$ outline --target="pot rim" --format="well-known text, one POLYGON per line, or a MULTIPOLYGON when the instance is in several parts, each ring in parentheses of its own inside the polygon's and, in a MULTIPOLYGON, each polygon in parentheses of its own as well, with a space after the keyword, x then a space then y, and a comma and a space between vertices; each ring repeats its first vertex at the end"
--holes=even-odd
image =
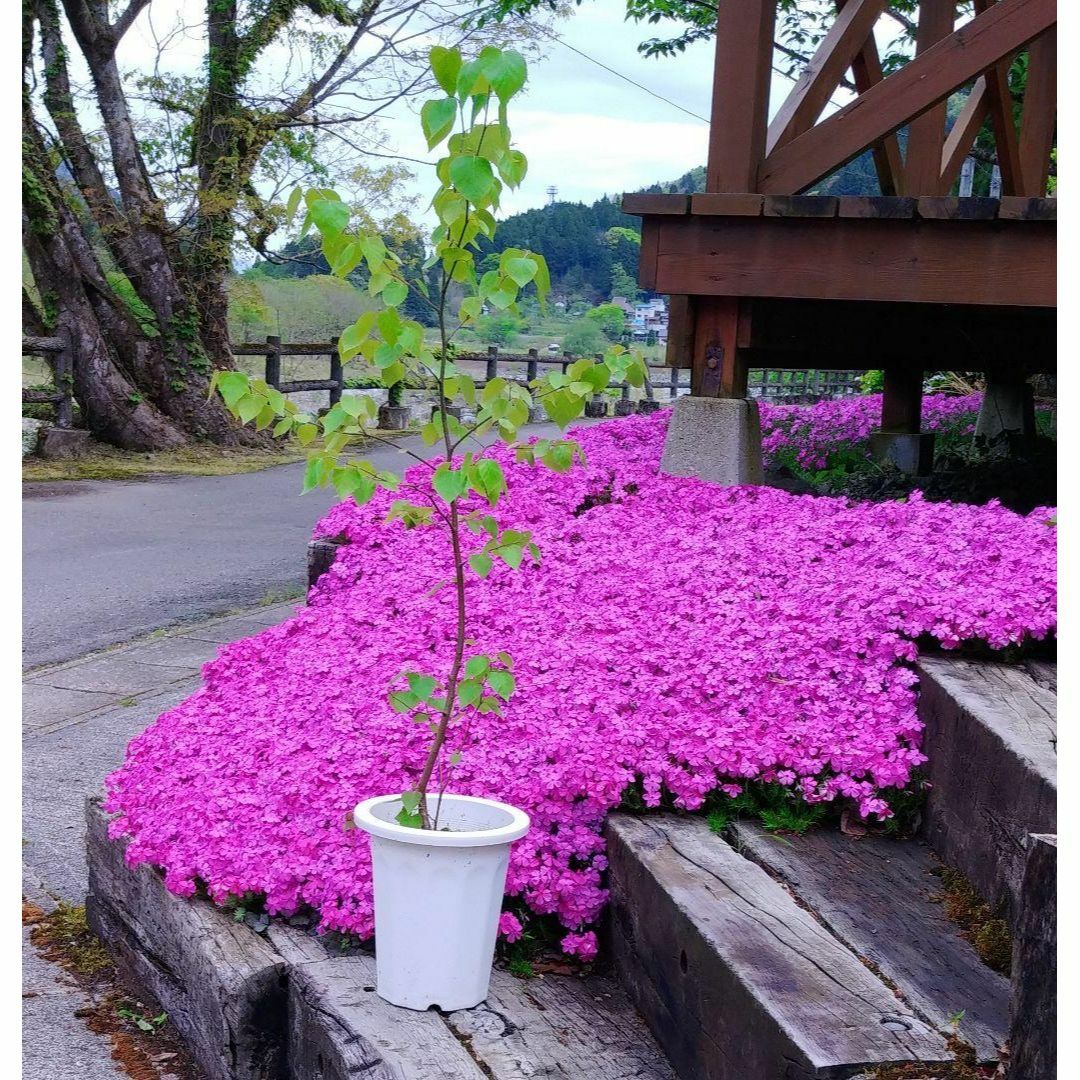
POLYGON ((400 825, 394 821, 385 821, 375 816, 373 809, 387 803, 400 802, 401 793, 372 797, 358 804, 353 811, 353 820, 356 827, 373 836, 404 843, 434 847, 483 847, 511 843, 525 836, 531 825, 528 815, 513 805, 485 798, 444 792, 442 798, 444 802, 466 803, 496 808, 509 815, 510 820, 507 824, 491 829, 448 832, 417 829, 400 825))

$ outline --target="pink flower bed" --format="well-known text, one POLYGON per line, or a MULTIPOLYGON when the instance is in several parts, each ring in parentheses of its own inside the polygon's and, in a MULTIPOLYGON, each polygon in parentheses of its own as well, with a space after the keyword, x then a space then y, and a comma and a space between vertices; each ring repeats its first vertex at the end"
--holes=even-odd
MULTIPOLYGON (((869 456, 869 435, 881 426, 882 394, 822 401, 811 405, 779 405, 760 402, 763 452, 766 467, 774 467, 782 463, 785 456, 790 455, 799 467, 809 470, 829 468, 836 454, 869 456)), ((932 394, 923 399, 922 430, 941 434, 968 435, 973 433, 982 394, 959 396, 932 394)))
MULTIPOLYGON (((1055 627, 1055 531, 1045 509, 1023 518, 994 504, 983 507, 910 501, 854 505, 762 488, 722 488, 656 474, 667 414, 608 422, 579 433, 589 464, 563 476, 513 463, 506 450, 494 450, 506 468, 510 491, 498 510, 503 524, 532 529, 544 555, 540 567, 504 568, 468 584, 476 651, 510 651, 519 685, 504 718, 474 715, 452 735, 462 754, 451 788, 513 802, 531 814, 532 830, 513 850, 506 891, 532 912, 555 915, 567 929, 563 949, 588 957, 596 950, 593 924, 605 902, 603 820, 635 780, 652 806, 667 792, 681 808, 695 809, 718 787, 733 795, 748 778, 785 784, 807 801, 850 799, 864 815, 888 816, 889 791, 906 784, 920 755, 912 639, 930 633, 947 646, 978 637, 998 648, 1055 627), (607 492, 612 497, 575 516, 585 498, 607 492)), ((347 812, 364 797, 410 788, 423 761, 426 734, 389 709, 385 688, 403 666, 438 672, 450 653, 452 602, 446 544, 433 530, 380 524, 389 495, 365 508, 340 503, 318 525, 319 534, 350 538, 306 608, 281 625, 227 647, 204 670, 205 685, 138 736, 107 784, 113 836, 129 836, 128 860, 163 867, 170 889, 188 895, 203 881, 216 901, 250 892, 265 894, 270 911, 287 914, 306 904, 320 912, 323 927, 369 935, 373 926, 369 849, 363 833, 342 829, 347 812)), ((501 924, 507 938, 521 933, 516 917, 501 924)), ((408 479, 425 483, 422 467, 408 479)))

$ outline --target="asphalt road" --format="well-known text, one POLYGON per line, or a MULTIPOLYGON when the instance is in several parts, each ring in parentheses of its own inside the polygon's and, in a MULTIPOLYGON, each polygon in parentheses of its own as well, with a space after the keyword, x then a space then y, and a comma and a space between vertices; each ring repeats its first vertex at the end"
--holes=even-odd
MULTIPOLYGON (((306 545, 315 522, 336 499, 332 490, 300 495, 302 463, 238 475, 214 477, 174 477, 135 482, 83 481, 23 484, 23 668, 63 661, 161 628, 259 603, 269 592, 302 588, 306 579, 306 545)), ((367 456, 380 468, 398 471, 411 461, 397 449, 381 446, 367 456)), ((557 430, 552 425, 534 425, 527 429, 529 435, 552 435, 557 430)), ((398 444, 420 454, 426 452, 416 436, 398 444)))

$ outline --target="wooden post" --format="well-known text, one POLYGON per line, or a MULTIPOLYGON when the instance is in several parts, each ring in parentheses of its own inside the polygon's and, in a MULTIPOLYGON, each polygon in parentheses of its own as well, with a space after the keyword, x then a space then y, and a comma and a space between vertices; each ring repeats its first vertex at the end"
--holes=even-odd
POLYGON ((268 335, 266 339, 267 349, 265 359, 265 380, 267 384, 275 388, 279 388, 281 381, 281 354, 280 350, 281 342, 280 336, 268 335))
POLYGON ((330 356, 330 380, 335 381, 337 385, 329 390, 329 404, 332 406, 340 402, 344 386, 343 367, 338 346, 339 339, 335 336, 331 339, 332 349, 330 356))
POLYGON ((63 342, 63 348, 53 354, 54 386, 59 397, 56 403, 56 427, 67 429, 72 427, 73 419, 72 411, 73 367, 70 341, 66 332, 61 329, 58 334, 63 342))
POLYGON ((918 433, 920 429, 922 392, 922 371, 910 368, 885 367, 884 377, 881 430, 890 433, 918 433))
POLYGON ((529 358, 527 362, 527 379, 530 383, 538 377, 538 351, 534 348, 530 348, 527 354, 529 358))
POLYGON ((670 397, 671 401, 675 401, 678 395, 679 383, 679 375, 680 369, 677 367, 672 367, 670 373, 670 397))
MULTIPOLYGON (((910 121, 904 177, 904 194, 911 196, 944 194, 940 189, 942 151, 945 137, 946 101, 942 100, 910 121)), ((921 0, 918 10, 918 24, 916 36, 916 55, 921 55, 939 41, 952 33, 957 0, 921 0)))
POLYGON ((697 396, 739 398, 746 398, 748 383, 748 366, 743 347, 748 344, 749 324, 748 308, 737 297, 701 297, 698 304, 691 392, 697 396))
POLYGON ((489 346, 487 351, 486 370, 485 380, 490 381, 498 377, 498 350, 496 346, 489 346))
POLYGON ((1019 140, 1019 160, 1023 175, 1024 193, 1033 197, 1045 197, 1054 137, 1056 108, 1057 36, 1055 27, 1034 40, 1029 47, 1027 80, 1019 140))
POLYGON ((718 13, 714 75, 706 186, 707 192, 757 192, 757 169, 764 156, 772 65, 776 9, 776 0, 740 0, 736 3, 720 3, 718 13))

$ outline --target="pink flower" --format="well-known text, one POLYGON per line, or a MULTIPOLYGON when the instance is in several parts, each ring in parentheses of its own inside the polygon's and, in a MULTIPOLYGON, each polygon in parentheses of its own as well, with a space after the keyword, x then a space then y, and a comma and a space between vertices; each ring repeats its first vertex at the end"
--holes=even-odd
MULTIPOLYGON (((927 634, 947 647, 978 639, 996 648, 1054 632, 1056 539, 1050 508, 1022 517, 1001 507, 927 503, 916 493, 903 502, 849 504, 843 499, 800 497, 770 488, 725 488, 657 473, 667 413, 612 421, 577 433, 588 463, 564 476, 518 463, 504 446, 488 451, 505 469, 509 490, 495 513, 502 526, 532 530, 543 562, 468 580, 470 633, 477 651, 511 653, 517 689, 501 716, 475 713, 451 731, 448 751, 461 751, 449 789, 509 801, 529 813, 533 828, 511 851, 506 892, 528 910, 556 918, 579 946, 606 904, 604 819, 633 785, 647 804, 697 809, 714 790, 737 796, 749 778, 774 777, 809 802, 850 801, 865 815, 888 817, 890 800, 923 760, 916 704, 915 641, 927 634)), ((427 731, 391 711, 385 689, 404 666, 442 676, 455 633, 452 590, 431 588, 451 576, 445 536, 437 530, 382 523, 393 496, 383 493, 365 508, 342 502, 327 513, 316 532, 350 538, 304 608, 283 624, 222 648, 198 691, 165 713, 129 744, 123 765, 106 780, 112 835, 129 837, 128 862, 162 867, 170 890, 187 894, 203 883, 216 901, 256 892, 276 914, 314 908, 323 928, 368 936, 374 931, 370 847, 365 834, 341 829, 346 813, 365 797, 406 790, 414 783, 427 747, 427 731)), ((430 483, 426 466, 406 473, 407 487, 430 483)))
POLYGON ((507 942, 512 943, 520 939, 523 931, 522 925, 518 918, 511 912, 504 912, 500 915, 498 927, 498 932, 507 942))
POLYGON ((598 953, 598 945, 595 933, 591 931, 578 934, 574 933, 567 934, 562 940, 561 945, 562 951, 570 955, 575 955, 586 961, 593 959, 598 953))

